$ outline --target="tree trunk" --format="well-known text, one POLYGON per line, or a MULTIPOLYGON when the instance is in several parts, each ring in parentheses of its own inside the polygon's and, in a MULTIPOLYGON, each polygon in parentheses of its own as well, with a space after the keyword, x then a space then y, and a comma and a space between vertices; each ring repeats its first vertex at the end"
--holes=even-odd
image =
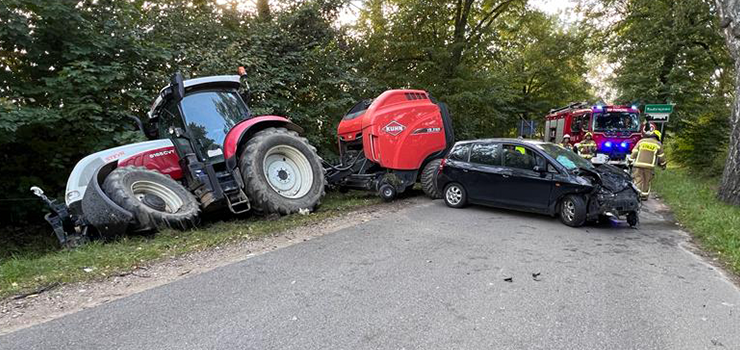
POLYGON ((269 4, 269 0, 257 0, 256 6, 258 15, 258 18, 263 21, 269 21, 271 18, 271 12, 269 4))
POLYGON ((740 54, 740 3, 736 0, 716 0, 718 11, 720 18, 720 25, 723 31, 730 54, 734 61, 735 71, 735 96, 730 121, 731 131, 728 155, 723 173, 718 195, 721 200, 734 205, 740 205, 740 98, 740 54))

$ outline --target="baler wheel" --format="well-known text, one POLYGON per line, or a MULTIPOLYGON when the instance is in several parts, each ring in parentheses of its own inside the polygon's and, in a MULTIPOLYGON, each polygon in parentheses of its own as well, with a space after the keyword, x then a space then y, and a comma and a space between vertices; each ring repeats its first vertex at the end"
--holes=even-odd
POLYGON ((442 159, 434 159, 427 163, 427 165, 423 168, 420 179, 424 193, 429 197, 433 199, 438 199, 442 198, 442 193, 437 187, 437 176, 439 171, 439 167, 441 163, 442 159))
POLYGON ((196 226, 198 222, 199 205, 195 197, 183 186, 168 176, 144 167, 122 167, 114 170, 107 176, 101 188, 112 201, 133 214, 136 221, 135 225, 136 229, 156 229, 173 228, 185 230, 196 226))
POLYGON ((285 215, 298 212, 303 209, 313 211, 320 205, 320 201, 324 195, 326 182, 322 165, 314 147, 310 145, 307 139, 301 136, 296 132, 281 128, 270 127, 258 132, 249 140, 241 153, 239 164, 247 194, 250 199, 251 207, 256 213, 264 215, 277 213, 285 215))

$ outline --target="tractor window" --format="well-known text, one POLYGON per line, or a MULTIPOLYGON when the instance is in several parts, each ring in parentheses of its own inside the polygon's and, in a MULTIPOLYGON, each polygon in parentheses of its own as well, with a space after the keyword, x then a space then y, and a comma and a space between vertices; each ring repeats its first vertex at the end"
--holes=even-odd
POLYGON ((448 159, 452 160, 468 162, 468 157, 470 146, 470 144, 459 144, 461 145, 457 145, 453 148, 448 156, 448 159))
POLYGON ((496 143, 478 143, 473 145, 470 156, 470 162, 479 164, 488 165, 501 165, 500 154, 501 145, 496 143))
POLYGON ((159 114, 159 120, 157 124, 158 133, 160 138, 165 138, 169 137, 169 127, 178 127, 184 129, 184 125, 178 108, 176 103, 170 101, 163 107, 159 114))
POLYGON ((218 91, 201 91, 189 94, 181 102, 188 128, 195 142, 199 144, 209 157, 218 157, 222 155, 221 148, 227 134, 235 124, 249 117, 246 105, 235 91, 228 90, 218 91))

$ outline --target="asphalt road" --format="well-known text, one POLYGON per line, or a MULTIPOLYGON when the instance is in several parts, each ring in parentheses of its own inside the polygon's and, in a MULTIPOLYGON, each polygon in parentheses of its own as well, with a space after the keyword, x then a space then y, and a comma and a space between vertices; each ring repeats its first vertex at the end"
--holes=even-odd
POLYGON ((441 201, 425 202, 379 219, 265 254, 0 337, 0 349, 472 349, 740 349, 740 291, 718 271, 681 247, 688 238, 654 212, 643 212, 640 230, 623 227, 587 227, 573 230, 552 218, 478 207, 457 210, 446 208, 441 201))

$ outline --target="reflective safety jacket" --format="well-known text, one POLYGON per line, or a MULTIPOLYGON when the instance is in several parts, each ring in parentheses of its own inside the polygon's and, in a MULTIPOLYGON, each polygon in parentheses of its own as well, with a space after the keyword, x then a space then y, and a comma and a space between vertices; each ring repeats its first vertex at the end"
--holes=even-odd
POLYGON ((643 138, 634 147, 630 156, 633 161, 633 167, 644 168, 654 168, 656 165, 665 166, 666 162, 661 142, 653 138, 643 138))
POLYGON ((585 159, 589 159, 593 158, 596 154, 597 150, 597 146, 594 140, 585 140, 578 144, 578 151, 579 155, 585 159))

